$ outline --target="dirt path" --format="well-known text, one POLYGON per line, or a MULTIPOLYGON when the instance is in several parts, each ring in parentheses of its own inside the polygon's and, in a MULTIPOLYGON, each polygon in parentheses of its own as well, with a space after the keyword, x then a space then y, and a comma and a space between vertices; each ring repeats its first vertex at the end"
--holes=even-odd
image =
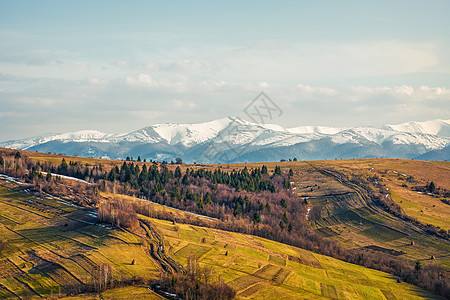
POLYGON ((139 224, 141 228, 145 231, 145 238, 144 249, 147 254, 158 264, 163 271, 173 274, 174 273, 181 273, 185 274, 186 272, 180 264, 176 262, 166 254, 165 250, 164 241, 162 237, 156 230, 150 222, 143 220, 139 220, 139 224))
MULTIPOLYGON (((370 191, 365 187, 349 180, 347 176, 335 170, 325 169, 315 167, 317 171, 323 174, 336 180, 343 185, 353 190, 353 191, 361 201, 365 203, 365 207, 374 213, 382 213, 386 214, 392 218, 395 218, 395 222, 401 226, 389 226, 385 223, 375 222, 377 225, 382 226, 394 231, 397 231, 408 236, 411 235, 403 231, 405 230, 398 230, 399 227, 404 229, 408 229, 417 233, 422 234, 430 235, 426 229, 426 224, 422 224, 413 222, 409 222, 395 215, 378 204, 376 200, 370 195, 370 191)), ((364 218, 366 217, 356 212, 360 217, 364 218)), ((403 214, 405 212, 402 210, 403 214)))

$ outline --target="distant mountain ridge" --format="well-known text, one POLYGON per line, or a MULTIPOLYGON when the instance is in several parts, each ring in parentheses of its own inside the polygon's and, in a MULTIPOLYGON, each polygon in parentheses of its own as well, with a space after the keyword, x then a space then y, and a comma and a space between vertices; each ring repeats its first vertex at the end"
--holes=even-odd
POLYGON ((422 122, 409 122, 396 125, 385 125, 386 129, 388 129, 400 132, 419 133, 432 134, 441 136, 450 137, 450 119, 444 120, 437 119, 437 120, 428 121, 422 122))
POLYGON ((109 134, 94 130, 88 130, 59 134, 49 134, 25 139, 0 142, 0 147, 43 152, 62 153, 69 155, 77 155, 90 157, 124 159, 128 156, 150 160, 171 161, 180 156, 185 162, 210 162, 214 163, 237 162, 276 161, 282 159, 296 158, 300 160, 347 158, 387 157, 398 158, 418 158, 430 160, 449 160, 448 151, 439 151, 450 146, 450 120, 436 120, 424 122, 411 122, 395 125, 386 125, 381 128, 364 127, 344 128, 317 126, 305 126, 286 128, 276 124, 258 124, 249 122, 236 117, 227 117, 207 122, 191 124, 156 124, 125 134, 109 134))

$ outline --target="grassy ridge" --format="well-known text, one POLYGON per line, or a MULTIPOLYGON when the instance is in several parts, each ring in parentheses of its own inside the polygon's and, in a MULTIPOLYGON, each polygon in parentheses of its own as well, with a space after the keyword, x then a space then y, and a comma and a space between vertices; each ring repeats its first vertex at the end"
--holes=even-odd
POLYGON ((197 257, 201 266, 212 266, 217 274, 221 275, 225 281, 237 290, 238 296, 247 299, 325 299, 329 298, 350 299, 404 299, 439 298, 425 292, 419 288, 405 283, 397 283, 396 278, 388 274, 347 263, 325 256, 294 247, 257 237, 207 228, 183 224, 173 224, 167 221, 150 219, 152 223, 164 236, 170 256, 183 264, 187 263, 188 257, 192 256, 197 257))
MULTIPOLYGON (((389 214, 376 204, 370 201, 362 199, 357 189, 351 188, 334 178, 322 173, 321 171, 337 171, 350 179, 355 178, 364 178, 371 181, 371 187, 375 192, 382 188, 388 196, 395 200, 397 194, 403 195, 407 201, 403 200, 402 207, 407 213, 406 203, 422 209, 420 221, 448 229, 448 217, 450 206, 444 203, 437 198, 427 195, 421 195, 411 189, 414 185, 402 186, 405 182, 404 178, 411 176, 415 179, 415 186, 424 185, 431 180, 435 180, 436 186, 448 189, 450 184, 446 179, 450 177, 450 162, 427 162, 408 160, 384 159, 363 159, 361 160, 344 160, 277 163, 285 170, 293 169, 294 175, 291 179, 292 190, 307 201, 308 207, 313 209, 308 216, 312 227, 323 236, 339 241, 348 248, 355 248, 377 246, 377 251, 387 251, 391 249, 403 253, 402 257, 415 261, 419 260, 425 263, 440 263, 445 266, 450 267, 450 244, 447 240, 436 239, 413 225, 389 214), (375 185, 375 176, 379 177, 375 185), (428 179, 429 174, 434 174, 428 179)), ((260 166, 263 164, 247 164, 253 166, 260 166)), ((275 163, 270 164, 272 168, 275 163)))
POLYGON ((316 166, 324 168, 332 168, 348 174, 356 174, 362 176, 378 176, 382 185, 387 188, 386 192, 408 215, 416 218, 423 223, 435 225, 447 230, 450 230, 450 225, 447 219, 450 214, 450 205, 444 203, 438 198, 428 195, 418 193, 412 189, 418 186, 423 186, 432 181, 440 188, 450 190, 450 162, 429 162, 412 160, 396 159, 364 159, 362 160, 324 161, 311 163, 316 166))

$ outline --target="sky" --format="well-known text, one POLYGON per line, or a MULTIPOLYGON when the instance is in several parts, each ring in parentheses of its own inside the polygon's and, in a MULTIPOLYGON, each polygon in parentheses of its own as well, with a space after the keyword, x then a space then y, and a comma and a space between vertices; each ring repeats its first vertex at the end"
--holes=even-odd
POLYGON ((0 141, 23 138, 51 132, 67 132, 90 129, 111 133, 122 133, 159 123, 183 123, 204 122, 228 116, 237 116, 247 120, 244 110, 260 92, 264 92, 283 112, 271 121, 286 127, 313 125, 342 127, 367 126, 450 118, 450 0, 362 1, 52 1, 18 1, 0 0, 0 141))

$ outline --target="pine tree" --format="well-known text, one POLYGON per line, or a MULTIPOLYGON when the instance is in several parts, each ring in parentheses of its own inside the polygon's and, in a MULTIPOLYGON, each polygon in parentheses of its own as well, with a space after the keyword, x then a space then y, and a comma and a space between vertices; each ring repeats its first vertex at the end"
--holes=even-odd
POLYGON ((253 219, 254 222, 256 223, 260 223, 261 221, 260 214, 258 212, 254 212, 253 219))
POLYGON ((288 230, 290 233, 293 229, 293 227, 291 223, 289 223, 288 230))
POLYGON ((189 186, 189 180, 187 175, 185 174, 182 179, 182 184, 187 186, 188 184, 189 186))
POLYGON ((266 166, 264 164, 261 169, 261 174, 265 175, 268 174, 268 171, 266 166))
POLYGON ((204 203, 206 204, 210 204, 212 203, 212 199, 210 194, 211 193, 207 192, 204 198, 204 203))
POLYGON ((276 165, 274 172, 275 175, 281 175, 281 167, 277 166, 276 165))
POLYGON ((288 224, 289 220, 288 219, 287 214, 285 211, 283 217, 282 221, 286 224, 288 224))
POLYGON ((64 157, 59 167, 58 168, 58 173, 62 175, 67 175, 68 171, 68 166, 66 160, 65 162, 65 158, 64 157))
POLYGON ((179 166, 177 166, 177 168, 175 170, 174 177, 177 178, 181 178, 182 172, 181 174, 181 170, 179 166))

